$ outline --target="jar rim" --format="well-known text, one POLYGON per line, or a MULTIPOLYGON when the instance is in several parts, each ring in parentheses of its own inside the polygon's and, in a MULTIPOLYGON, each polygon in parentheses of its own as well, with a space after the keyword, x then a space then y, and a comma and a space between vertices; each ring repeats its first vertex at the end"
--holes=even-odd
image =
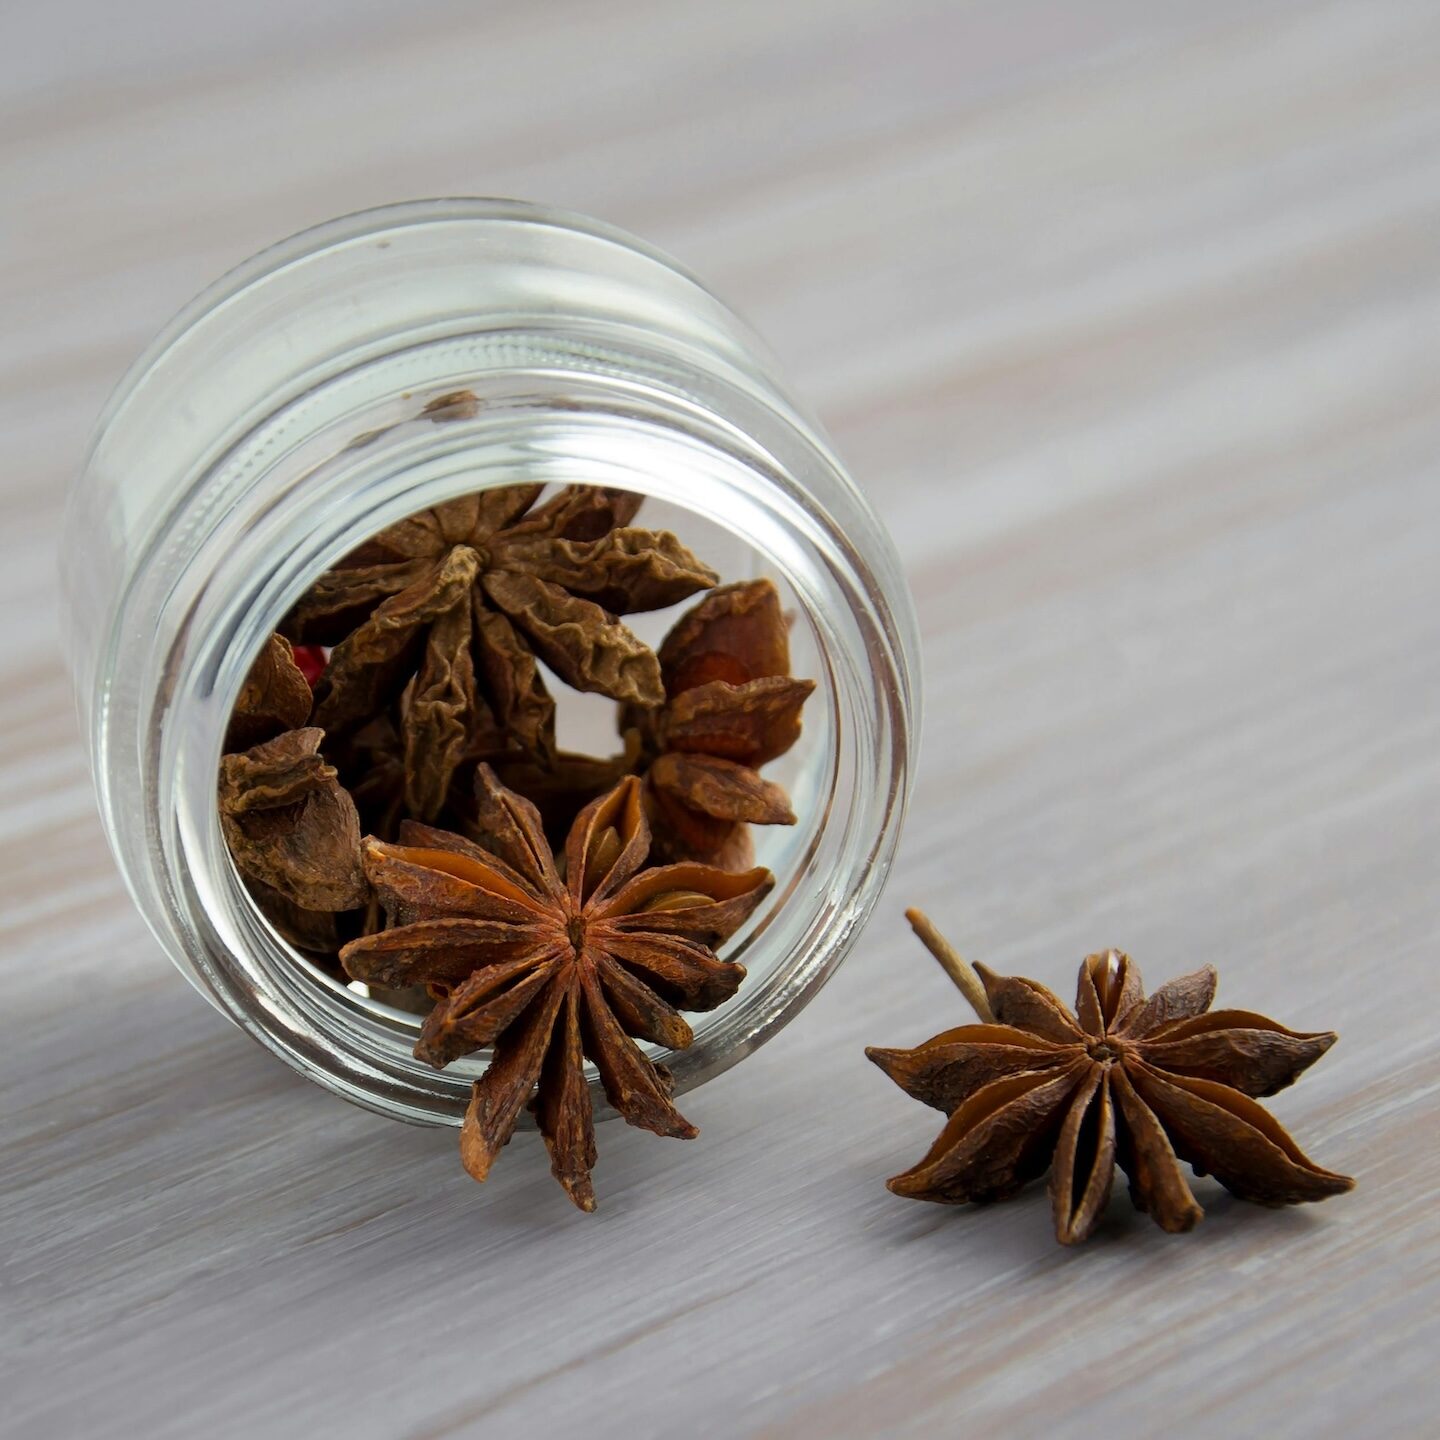
POLYGON ((681 262, 644 239, 611 224, 568 208, 505 197, 456 195, 406 199, 350 211, 306 227, 269 244, 230 267, 178 309, 135 358, 108 397, 92 429, 86 464, 114 417, 160 356, 181 336, 273 271, 352 239, 401 228, 454 219, 528 224, 568 231, 618 245, 660 265, 706 294, 713 294, 702 280, 681 262))

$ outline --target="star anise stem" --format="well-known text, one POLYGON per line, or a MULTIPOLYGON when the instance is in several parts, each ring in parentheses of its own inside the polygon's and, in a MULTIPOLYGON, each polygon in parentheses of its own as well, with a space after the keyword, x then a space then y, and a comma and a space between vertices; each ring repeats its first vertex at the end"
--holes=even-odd
POLYGON ((993 1023, 994 1018, 982 983, 976 971, 954 948, 924 912, 913 907, 906 910, 905 915, 914 932, 943 968, 968 1002, 982 1023, 993 1023))

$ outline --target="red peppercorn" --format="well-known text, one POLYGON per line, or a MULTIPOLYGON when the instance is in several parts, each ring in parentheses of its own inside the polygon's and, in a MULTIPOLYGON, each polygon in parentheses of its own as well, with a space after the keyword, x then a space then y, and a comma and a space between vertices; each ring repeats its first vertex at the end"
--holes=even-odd
POLYGON ((313 690, 325 669, 329 659, 324 647, 316 645, 294 645, 294 662, 313 690))

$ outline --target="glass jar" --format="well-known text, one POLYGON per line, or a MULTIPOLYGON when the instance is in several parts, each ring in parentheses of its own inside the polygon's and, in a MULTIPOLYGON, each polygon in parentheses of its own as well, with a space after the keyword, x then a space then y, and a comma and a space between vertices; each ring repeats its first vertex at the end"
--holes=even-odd
POLYGON ((729 567, 773 575, 794 611, 795 672, 820 680, 786 775, 801 826, 766 831, 756 850, 779 880, 767 907, 726 952, 750 972, 735 999, 696 1020, 694 1046, 676 1055, 652 1049, 685 1091, 761 1044, 803 1006, 843 958, 878 896, 897 843, 917 739, 914 608, 889 538, 813 423, 783 391, 766 349, 734 315, 673 262, 641 242, 588 219, 512 202, 462 199, 410 203, 338 219, 278 244, 234 270, 176 317, 125 377, 103 414, 67 513, 64 585, 71 662, 104 828, 133 899, 175 964, 222 1012, 303 1073, 354 1101, 404 1120, 458 1124, 478 1061, 437 1072, 410 1056, 418 1021, 322 973, 277 935, 240 882, 217 823, 216 774, 226 722, 254 655, 317 574, 389 523, 463 492, 520 481, 596 483, 644 492, 655 506, 735 539, 729 567), (437 423, 425 404, 460 390, 475 397, 437 423))

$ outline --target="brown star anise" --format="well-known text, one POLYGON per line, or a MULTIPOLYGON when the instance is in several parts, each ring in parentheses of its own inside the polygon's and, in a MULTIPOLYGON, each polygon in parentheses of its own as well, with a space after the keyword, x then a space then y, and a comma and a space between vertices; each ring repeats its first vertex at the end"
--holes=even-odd
POLYGON ((315 693, 315 722, 334 736, 367 723, 394 704, 399 711, 405 757, 406 806, 412 815, 432 820, 444 805, 455 771, 475 749, 475 735, 496 724, 544 765, 554 754, 554 705, 537 666, 537 655, 571 686, 644 706, 664 699, 657 658, 615 616, 668 606, 714 584, 718 578, 669 533, 628 528, 642 497, 615 490, 571 485, 537 506, 543 486, 528 484, 493 489, 445 503, 390 526, 320 578, 293 609, 284 628, 293 639, 335 646, 315 693))
MULTIPOLYGON (((1297 1034, 1257 1014, 1232 1009, 1208 1013, 1217 985, 1211 966, 1169 982, 1146 999, 1138 969, 1123 953, 1112 950, 1088 957, 1081 967, 1074 1015, 1044 985, 975 968, 984 990, 973 998, 983 1022, 942 1032, 914 1050, 869 1049, 866 1054, 910 1095, 947 1113, 949 1120, 923 1161, 887 1182, 896 1195, 950 1203, 1004 1199, 1051 1168, 1050 1188, 1057 1238, 1068 1245, 1088 1238, 1108 1201, 1116 1164, 1126 1171, 1134 1204, 1168 1232, 1188 1231, 1204 1216, 1179 1168, 1183 1159, 1200 1175, 1210 1173, 1239 1198, 1273 1207, 1318 1200, 1352 1189, 1353 1180, 1317 1167, 1255 1099, 1284 1089, 1335 1042, 1334 1033, 1297 1034)), ((968 969, 916 911, 911 923, 953 973, 968 969)))
POLYGON ((287 731, 244 752, 223 756, 220 773, 219 805, 222 830, 238 869, 247 879, 281 894, 286 900, 306 911, 338 912, 364 905, 369 891, 361 866, 359 818, 352 800, 339 783, 335 770, 318 753, 324 732, 314 726, 287 731))
MULTIPOLYGON (((626 776, 636 772, 639 765, 639 733, 631 729, 624 734, 624 750, 606 758, 575 752, 558 750, 548 770, 519 751, 488 761, 503 784, 528 798, 539 810, 547 837, 557 849, 563 849, 565 839, 579 812, 588 804, 614 788, 626 776)), ((652 826, 651 859, 661 859, 652 826)))
POLYGON ((291 643, 281 635, 273 633, 250 670, 232 712, 224 743, 226 753, 242 751, 286 731, 305 726, 310 716, 313 698, 309 683, 296 663, 291 643))
POLYGON ((360 827, 355 808, 334 771, 319 754, 324 732, 305 725, 311 711, 311 691, 288 640, 273 634, 248 674, 230 718, 219 776, 219 806, 222 829, 236 866, 260 909, 282 935, 298 948, 333 961, 340 945, 337 913, 364 904, 368 891, 360 861, 360 827))
POLYGON ((759 768, 789 750, 800 736, 802 707, 816 685, 791 677, 787 627, 774 584, 764 579, 714 589, 675 624, 658 650, 666 702, 655 710, 626 709, 621 722, 640 734, 647 800, 659 852, 669 858, 692 858, 734 869, 752 863, 749 824, 793 824, 797 821, 783 789, 759 775, 759 768))
POLYGON ((500 785, 487 765, 477 777, 478 843, 407 821, 398 846, 367 839, 364 864, 394 927, 344 947, 341 962, 356 980, 401 988, 424 982, 440 998, 423 1026, 415 1055, 439 1067, 480 1049, 494 1047, 489 1067, 476 1083, 461 1134, 461 1158, 472 1176, 483 1181, 529 1101, 551 1154, 553 1173, 579 1208, 595 1207, 591 1176, 596 1154, 584 1060, 593 1060, 611 1106, 630 1123, 668 1137, 691 1138, 697 1133, 671 1104, 669 1077, 629 1037, 679 1050, 691 1044, 692 1032, 679 1010, 708 1011, 734 995, 744 968, 717 958, 714 948, 733 935, 773 887, 766 869, 737 875, 693 863, 645 869, 650 838, 637 780, 631 777, 581 811, 557 866, 534 805, 500 785))

